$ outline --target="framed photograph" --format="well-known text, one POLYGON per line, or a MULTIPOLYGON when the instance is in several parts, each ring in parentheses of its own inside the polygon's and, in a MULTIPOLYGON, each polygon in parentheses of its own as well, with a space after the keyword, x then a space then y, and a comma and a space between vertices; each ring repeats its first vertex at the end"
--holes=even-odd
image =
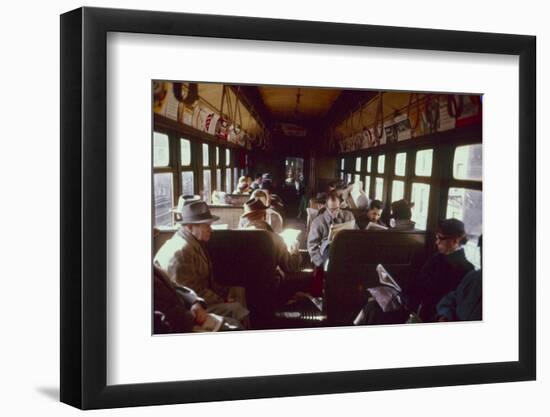
POLYGON ((536 378, 535 163, 535 37, 530 36, 241 17, 93 8, 82 8, 61 15, 61 401, 82 409, 181 403, 532 380, 536 378))

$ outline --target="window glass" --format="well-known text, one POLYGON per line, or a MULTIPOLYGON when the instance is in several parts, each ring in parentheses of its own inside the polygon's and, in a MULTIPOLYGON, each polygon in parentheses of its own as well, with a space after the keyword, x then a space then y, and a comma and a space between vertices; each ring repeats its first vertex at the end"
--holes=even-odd
POLYGON ((340 172, 340 179, 343 180, 344 178, 344 172, 340 172))
POLYGON ((367 159, 367 172, 371 173, 372 163, 372 158, 370 155, 367 159))
POLYGON ((208 203, 210 203, 211 189, 211 171, 207 169, 208 170, 203 170, 203 200, 208 203))
POLYGON ((385 155, 380 155, 378 156, 377 171, 379 173, 384 173, 385 157, 385 155))
POLYGON ((383 199, 383 191, 384 179, 382 178, 378 178, 378 176, 375 180, 375 199, 382 201, 383 199))
POLYGON ((220 164, 220 151, 219 147, 216 147, 216 166, 219 166, 220 164))
POLYGON ((355 174, 354 177, 354 182, 357 183, 360 181, 360 174, 355 174))
POLYGON ((397 155, 396 153, 395 166, 395 175, 402 176, 406 175, 405 174, 406 166, 406 153, 398 153, 397 155))
POLYGON ((355 161, 355 171, 358 172, 361 170, 361 158, 359 157, 357 157, 355 161))
POLYGON ((203 144, 202 146, 202 150, 203 166, 209 166, 209 147, 207 144, 203 144))
POLYGON ((352 176, 351 173, 348 173, 346 176, 346 182, 348 185, 351 181, 352 176))
POLYGON ((219 191, 221 191, 223 186, 222 184, 221 175, 221 169, 217 168, 219 169, 216 169, 216 189, 219 191))
POLYGON ((238 182, 238 168, 235 167, 233 170, 233 187, 236 191, 237 188, 238 182))
POLYGON ((171 173, 158 173, 154 175, 154 189, 155 205, 154 209, 155 217, 155 225, 160 226, 172 226, 172 216, 170 211, 173 207, 173 196, 172 192, 173 188, 173 177, 171 173))
POLYGON ((461 188, 450 188, 447 206, 446 217, 459 219, 464 222, 466 232, 469 239, 465 247, 466 258, 478 268, 481 266, 479 250, 477 246, 478 239, 482 231, 482 192, 477 190, 473 190, 461 188))
POLYGON ((404 181, 393 180, 392 185, 392 191, 391 202, 393 202, 401 199, 404 198, 404 181))
POLYGON ((420 176, 431 176, 432 170, 432 164, 433 150, 431 149, 426 150, 418 151, 416 155, 415 175, 420 176))
POLYGON ((481 181, 482 177, 482 145, 479 144, 472 145, 460 146, 456 148, 453 161, 453 175, 455 179, 472 180, 477 180, 481 181))
POLYGON ((154 167, 164 167, 169 165, 169 140, 168 135, 156 132, 154 132, 153 143, 154 141, 154 167))
POLYGON ((225 190, 227 193, 231 193, 231 168, 226 168, 225 186, 225 190))
POLYGON ((370 194, 370 176, 366 175, 368 176, 365 176, 365 181, 364 188, 365 194, 366 194, 368 198, 370 194))
POLYGON ((414 206, 412 209, 412 220, 416 223, 415 228, 422 230, 426 230, 429 205, 429 201, 430 185, 421 183, 413 183, 412 188, 411 201, 414 202, 414 206))
POLYGON ((225 149, 225 162, 226 166, 230 166, 231 164, 230 151, 229 149, 225 149))
POLYGON ((340 170, 344 170, 344 166, 345 162, 344 158, 341 158, 340 161, 340 170))
POLYGON ((180 143, 181 165, 185 166, 189 166, 191 163, 191 144, 189 140, 181 138, 180 143))
POLYGON ((194 175, 193 171, 185 171, 181 173, 182 181, 182 195, 194 195, 194 175))

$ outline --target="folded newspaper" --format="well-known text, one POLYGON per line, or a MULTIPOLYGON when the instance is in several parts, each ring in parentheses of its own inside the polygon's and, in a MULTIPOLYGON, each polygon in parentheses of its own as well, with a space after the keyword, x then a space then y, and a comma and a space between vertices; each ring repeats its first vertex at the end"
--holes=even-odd
POLYGON ((365 230, 388 230, 388 227, 383 226, 379 224, 373 222, 369 222, 365 230))
POLYGON ((380 286, 368 288, 368 290, 384 312, 394 311, 400 309, 402 306, 402 301, 400 295, 403 290, 380 263, 376 268, 379 278, 380 286))
POLYGON ((221 327, 223 323, 223 317, 209 312, 205 321, 202 325, 195 325, 193 328, 193 332, 218 332, 221 327))
POLYGON ((332 241, 336 235, 336 234, 342 230, 346 230, 355 229, 355 220, 351 220, 346 222, 337 224, 332 224, 330 227, 329 236, 327 240, 332 241))

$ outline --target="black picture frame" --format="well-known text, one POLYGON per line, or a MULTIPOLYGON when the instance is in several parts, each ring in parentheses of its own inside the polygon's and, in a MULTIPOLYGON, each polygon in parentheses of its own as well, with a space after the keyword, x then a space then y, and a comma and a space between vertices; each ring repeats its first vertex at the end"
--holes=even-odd
POLYGON ((536 378, 536 197, 536 38, 531 36, 287 20, 95 8, 81 8, 61 15, 61 344, 61 401, 79 408, 88 409, 290 396, 532 380, 536 378), (108 386, 106 382, 107 340, 106 284, 107 192, 106 36, 108 32, 119 32, 275 41, 499 54, 519 56, 519 215, 521 219, 519 236, 519 361, 509 362, 266 376, 108 386))

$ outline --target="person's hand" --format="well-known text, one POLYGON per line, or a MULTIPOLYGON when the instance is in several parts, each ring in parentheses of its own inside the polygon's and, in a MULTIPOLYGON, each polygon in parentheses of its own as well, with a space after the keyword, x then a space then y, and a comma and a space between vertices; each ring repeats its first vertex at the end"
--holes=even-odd
POLYGON ((207 312, 200 303, 196 303, 191 306, 191 311, 194 316, 195 322, 199 325, 201 325, 206 321, 208 314, 207 312))

